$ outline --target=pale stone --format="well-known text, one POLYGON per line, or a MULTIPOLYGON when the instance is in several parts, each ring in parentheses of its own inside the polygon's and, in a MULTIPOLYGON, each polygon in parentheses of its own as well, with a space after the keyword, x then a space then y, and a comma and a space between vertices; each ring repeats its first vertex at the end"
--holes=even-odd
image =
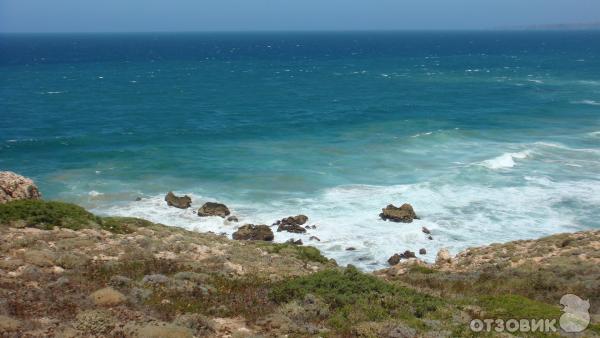
POLYGON ((101 306, 113 306, 118 305, 126 301, 126 297, 121 293, 112 288, 108 287, 96 291, 89 296, 95 304, 101 306))

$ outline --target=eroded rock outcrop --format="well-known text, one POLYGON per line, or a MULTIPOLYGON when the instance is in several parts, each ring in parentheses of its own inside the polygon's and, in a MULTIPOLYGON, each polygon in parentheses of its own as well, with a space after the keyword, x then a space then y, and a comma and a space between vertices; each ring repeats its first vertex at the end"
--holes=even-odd
POLYGON ((396 207, 391 204, 386 207, 382 209, 382 214, 381 212, 379 216, 384 220, 389 220, 395 222, 411 223, 414 219, 418 219, 418 218, 411 205, 406 203, 399 207, 396 207))
POLYGON ((6 203, 15 200, 22 200, 41 199, 41 194, 37 187, 31 179, 25 177, 9 171, 0 172, 0 204, 6 203))
POLYGON ((167 202, 168 206, 170 206, 182 209, 186 209, 190 207, 192 201, 190 197, 186 195, 182 197, 176 196, 173 192, 169 192, 165 197, 165 201, 167 202))
POLYGON ((259 225, 247 224, 237 229, 237 231, 233 233, 232 237, 236 240, 252 240, 273 241, 274 237, 273 231, 266 225, 259 225))
POLYGON ((226 205, 219 203, 211 202, 207 202, 199 209, 197 213, 199 217, 218 216, 224 218, 230 215, 230 211, 226 205))

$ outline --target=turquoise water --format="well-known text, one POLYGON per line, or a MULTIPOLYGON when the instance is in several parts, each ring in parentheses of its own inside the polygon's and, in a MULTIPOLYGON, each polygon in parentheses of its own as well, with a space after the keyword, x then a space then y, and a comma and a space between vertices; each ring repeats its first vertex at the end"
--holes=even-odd
MULTIPOLYGON (((600 32, 450 32, 374 33, 318 33, 54 35, 0 35, 0 170, 11 170, 35 178, 46 198, 76 202, 99 213, 136 216, 197 230, 232 233, 237 226, 218 219, 200 219, 190 211, 169 209, 162 200, 168 190, 192 195, 195 208, 207 201, 224 201, 243 222, 271 224, 276 218, 305 212, 318 228, 301 237, 306 244, 313 234, 322 242, 310 242, 341 263, 352 263, 367 269, 381 267, 393 252, 426 248, 430 260, 442 246, 455 252, 469 246, 600 227, 600 32), (411 203, 422 219, 409 225, 379 222, 377 214, 387 204, 411 203), (434 240, 429 242, 420 231, 421 225, 432 229, 434 240), (351 245, 359 250, 345 251, 351 245)), ((276 241, 297 237, 277 232, 276 241)))

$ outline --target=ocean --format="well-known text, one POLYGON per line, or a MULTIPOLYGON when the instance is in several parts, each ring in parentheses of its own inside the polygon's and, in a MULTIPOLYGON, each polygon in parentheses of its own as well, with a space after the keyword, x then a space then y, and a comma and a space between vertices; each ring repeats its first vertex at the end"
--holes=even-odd
POLYGON ((35 179, 45 198, 77 203, 98 214, 133 216, 193 230, 232 233, 241 223, 268 224, 288 215, 306 214, 317 228, 304 235, 275 233, 276 243, 298 237, 342 264, 353 264, 368 271, 386 266, 387 258, 396 252, 428 250, 422 258, 432 261, 440 247, 455 253, 471 246, 539 237, 560 232, 600 228, 600 32, 488 32, 345 32, 81 34, 0 34, 0 170, 10 170, 35 179), (390 204, 411 203, 421 219, 409 224, 380 221, 380 209, 390 204), (224 222, 221 218, 200 218, 192 212, 207 201, 223 202, 240 220, 240 224, 224 222), (193 197, 193 209, 168 208, 163 197, 170 190, 193 197), (420 231, 423 225, 432 231, 433 241, 420 231))

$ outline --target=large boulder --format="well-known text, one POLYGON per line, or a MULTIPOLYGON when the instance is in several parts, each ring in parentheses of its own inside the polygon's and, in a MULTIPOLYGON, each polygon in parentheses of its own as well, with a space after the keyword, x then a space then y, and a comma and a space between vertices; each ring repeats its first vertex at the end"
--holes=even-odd
POLYGON ((254 240, 271 241, 275 238, 273 232, 267 225, 259 225, 247 224, 237 229, 237 231, 233 233, 233 239, 238 240, 254 240))
POLYGON ((418 219, 418 218, 414 211, 412 205, 405 203, 400 207, 396 207, 391 204, 386 207, 382 211, 379 216, 384 220, 389 220, 395 222, 411 223, 414 219, 418 219))
POLYGON ((165 197, 165 202, 166 200, 168 206, 170 206, 182 209, 186 209, 190 207, 192 201, 190 197, 186 195, 182 197, 177 196, 172 192, 168 192, 166 196, 165 197))
POLYGON ((0 174, 0 205, 14 200, 41 199, 41 194, 37 187, 31 179, 24 177, 13 172, 3 171, 0 174))
POLYGON ((298 216, 293 216, 282 219, 274 223, 274 225, 278 225, 277 232, 285 231, 295 233, 305 233, 307 229, 301 226, 308 221, 308 217, 304 215, 296 215, 298 216))
POLYGON ((445 248, 441 248, 438 252, 436 256, 436 265, 441 266, 452 263, 452 257, 448 250, 445 248))
POLYGON ((230 212, 227 206, 221 203, 207 202, 199 209, 197 213, 199 217, 218 216, 224 218, 229 215, 230 215, 230 212))

